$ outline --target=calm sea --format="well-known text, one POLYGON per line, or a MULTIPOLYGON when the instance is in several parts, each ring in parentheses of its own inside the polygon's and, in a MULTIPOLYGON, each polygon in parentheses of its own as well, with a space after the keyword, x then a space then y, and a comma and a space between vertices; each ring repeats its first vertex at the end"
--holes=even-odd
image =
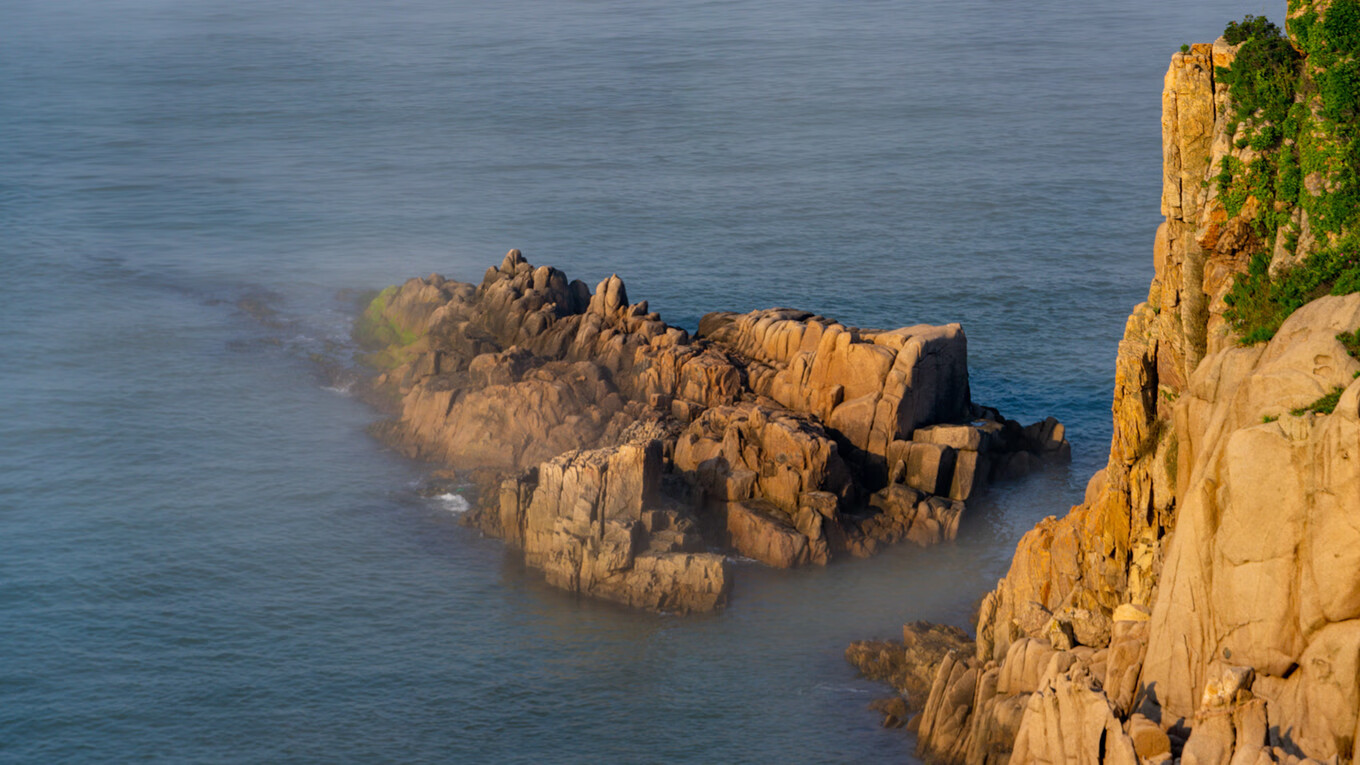
POLYGON ((1147 290, 1160 187, 1160 77, 1180 43, 1213 40, 1225 21, 1248 12, 1283 16, 1283 3, 1161 0, 953 0, 464 1, 458 0, 0 0, 0 760, 8 762, 910 762, 911 739, 864 708, 881 689, 856 678, 841 653, 851 639, 892 636, 907 619, 965 622, 975 601, 1004 571, 1015 540, 1041 516, 1065 513, 1105 454, 1115 346, 1127 312, 1147 290), (780 572, 745 565, 728 611, 699 619, 634 613, 557 593, 457 520, 458 498, 422 498, 415 490, 426 469, 387 452, 364 433, 375 415, 318 372, 311 354, 345 357, 350 291, 436 271, 473 282, 511 246, 592 283, 615 271, 670 322, 693 327, 704 311, 796 305, 870 327, 961 320, 969 334, 975 398, 1020 419, 1062 418, 1076 450, 1075 466, 1009 486, 973 508, 957 543, 812 570, 780 572))

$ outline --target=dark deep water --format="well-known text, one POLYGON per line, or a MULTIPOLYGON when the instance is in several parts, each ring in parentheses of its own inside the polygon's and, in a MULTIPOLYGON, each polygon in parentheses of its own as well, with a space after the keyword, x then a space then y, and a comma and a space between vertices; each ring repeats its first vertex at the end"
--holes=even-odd
POLYGON ((1129 308, 1145 296, 1160 191, 1160 77, 1180 43, 1213 40, 1227 19, 1284 10, 1260 3, 1198 2, 675 0, 669 3, 296 0, 0 0, 0 761, 856 762, 909 759, 912 742, 863 707, 878 692, 840 658, 850 639, 893 635, 906 619, 963 622, 1028 526, 1079 501, 1084 480, 1105 458, 1115 346, 1129 308), (957 543, 808 571, 743 568, 728 612, 683 620, 572 600, 508 561, 499 544, 457 525, 453 502, 416 496, 422 472, 364 435, 373 413, 322 381, 307 355, 343 352, 348 320, 339 290, 380 286, 434 271, 473 282, 510 247, 592 283, 614 271, 668 321, 692 327, 706 310, 793 305, 870 327, 961 320, 969 333, 974 397, 1026 422, 1052 413, 1068 424, 1075 465, 1007 487, 973 508, 957 543))

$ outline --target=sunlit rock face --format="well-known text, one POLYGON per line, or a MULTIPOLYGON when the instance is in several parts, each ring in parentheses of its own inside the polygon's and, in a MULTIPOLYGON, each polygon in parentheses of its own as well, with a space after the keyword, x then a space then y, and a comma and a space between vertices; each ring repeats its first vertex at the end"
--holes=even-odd
POLYGON ((923 545, 954 538, 967 500, 994 479, 1019 476, 1070 456, 1062 425, 1051 419, 1024 427, 970 401, 966 338, 959 324, 867 331, 790 308, 706 315, 696 336, 666 324, 642 302, 630 303, 623 281, 614 275, 592 289, 547 266, 534 267, 513 250, 475 286, 434 275, 383 291, 362 315, 355 334, 369 345, 368 362, 380 370, 371 388, 396 414, 377 431, 404 453, 462 470, 481 487, 479 504, 467 521, 513 544, 554 586, 639 607, 669 611, 705 611, 723 606, 732 583, 724 555, 737 554, 778 568, 827 563, 836 557, 869 555, 885 544, 908 540, 923 545))
MULTIPOLYGON (((1048 517, 1021 539, 1007 575, 981 603, 975 645, 960 647, 939 661, 919 725, 919 752, 931 761, 972 763, 1016 761, 1241 763, 1351 760, 1360 730, 1360 360, 1344 340, 1360 327, 1360 294, 1319 297, 1290 314, 1269 341, 1243 346, 1226 316, 1233 280, 1266 242, 1252 239, 1263 210, 1249 198, 1229 216, 1216 177, 1226 157, 1250 163, 1252 147, 1234 139, 1231 102, 1215 68, 1231 66, 1239 49, 1221 40, 1173 55, 1163 94, 1164 216, 1154 243, 1155 272, 1147 302, 1134 307, 1117 353, 1110 460, 1088 483, 1085 500, 1062 518, 1048 517)), ((1327 10, 1326 3, 1300 3, 1293 15, 1327 10)), ((1303 258, 1316 241, 1299 242, 1303 258)))

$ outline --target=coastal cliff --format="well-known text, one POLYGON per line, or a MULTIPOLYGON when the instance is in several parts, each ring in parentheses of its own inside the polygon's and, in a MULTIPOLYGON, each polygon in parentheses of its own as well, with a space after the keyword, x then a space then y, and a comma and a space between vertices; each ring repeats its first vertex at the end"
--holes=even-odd
POLYGON ((548 266, 533 267, 514 249, 476 285, 432 276, 389 288, 373 299, 355 327, 369 364, 381 370, 371 389, 395 414, 377 433, 405 454, 454 468, 478 487, 478 501, 465 520, 490 535, 503 538, 556 587, 641 608, 680 612, 713 610, 725 604, 731 584, 728 553, 778 567, 825 564, 837 557, 869 555, 885 544, 909 541, 924 545, 954 538, 967 500, 993 480, 1022 475, 1070 455, 1061 424, 1051 418, 1026 427, 970 400, 965 336, 960 325, 906 327, 889 331, 854 328, 792 308, 705 315, 695 335, 664 323, 644 302, 630 303, 622 280, 612 275, 593 290, 548 266))
POLYGON ((1087 484, 1085 499, 1065 516, 1046 518, 1020 540, 1008 573, 982 601, 973 642, 961 636, 929 653, 917 649, 922 625, 908 625, 904 644, 856 644, 847 655, 870 675, 885 676, 880 667, 906 665, 933 679, 924 694, 896 681, 915 711, 920 754, 935 763, 1126 762, 1248 763, 1311 760, 1352 761, 1360 727, 1360 378, 1360 286, 1355 219, 1360 211, 1360 136, 1355 126, 1360 97, 1360 5, 1353 1, 1291 2, 1287 38, 1261 18, 1232 24, 1217 43, 1189 46, 1172 57, 1163 92, 1163 216, 1154 244, 1155 273, 1146 301, 1133 309, 1118 349, 1109 460, 1087 484))

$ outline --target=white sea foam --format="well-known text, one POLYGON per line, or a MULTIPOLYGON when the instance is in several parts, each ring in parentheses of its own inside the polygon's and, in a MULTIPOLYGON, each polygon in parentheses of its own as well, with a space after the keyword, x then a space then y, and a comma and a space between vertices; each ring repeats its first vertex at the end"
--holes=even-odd
POLYGON ((842 684, 818 683, 813 686, 812 691, 817 692, 846 693, 851 694, 868 694, 874 692, 869 689, 850 686, 842 684))
POLYGON ((451 492, 433 496, 433 499, 440 503, 443 508, 449 512, 456 515, 464 513, 470 508, 468 501, 460 494, 451 492))

